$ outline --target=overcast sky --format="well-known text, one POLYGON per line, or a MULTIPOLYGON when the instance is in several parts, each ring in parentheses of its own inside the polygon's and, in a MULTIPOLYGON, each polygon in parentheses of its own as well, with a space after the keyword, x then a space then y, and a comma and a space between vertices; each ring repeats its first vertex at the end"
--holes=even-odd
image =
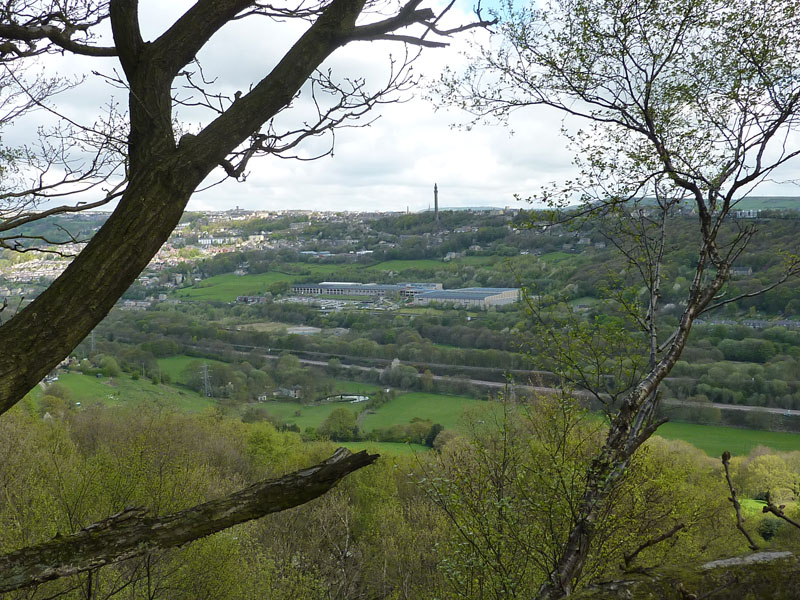
MULTIPOLYGON (((510 128, 499 126, 476 126, 469 132, 451 126, 469 120, 467 115, 439 109, 423 98, 426 88, 419 87, 403 94, 404 103, 384 105, 372 114, 378 120, 366 128, 342 129, 337 133, 334 155, 310 162, 265 158, 251 162, 246 183, 229 181, 194 195, 189 210, 266 209, 379 210, 423 210, 433 203, 433 185, 438 182, 440 207, 487 206, 528 206, 514 196, 528 197, 549 181, 566 179, 571 173, 571 157, 559 135, 560 115, 545 108, 531 108, 514 114, 510 128)), ((215 86, 224 92, 246 91, 250 83, 262 78, 302 30, 302 26, 284 24, 266 29, 264 19, 246 19, 226 27, 199 56, 207 79, 215 79, 215 86)), ((62 73, 71 71, 89 74, 81 88, 58 98, 58 108, 76 120, 90 124, 112 95, 125 104, 125 94, 91 71, 111 75, 117 67, 114 60, 50 57, 45 65, 62 73)), ((384 42, 354 43, 338 51, 325 65, 341 76, 364 77, 369 88, 376 89, 387 76, 390 53, 401 58, 403 46, 384 42)), ((159 1, 140 1, 145 40, 154 38, 191 3, 183 0, 159 1)), ((456 67, 464 62, 461 53, 470 34, 457 38, 449 48, 425 50, 413 70, 434 80, 445 65, 456 67)), ((797 187, 768 184, 759 189, 759 195, 800 195, 797 187)), ((458 0, 450 22, 463 22, 469 18, 472 0, 458 0)), ((32 126, 30 121, 5 135, 5 141, 19 141, 32 126)), ((184 110, 178 116, 191 125, 207 119, 207 115, 184 110)), ((299 151, 308 157, 326 148, 327 142, 311 142, 299 151)), ((302 121, 308 94, 299 99, 294 124, 302 121)), ((46 123, 47 117, 39 111, 33 120, 46 123)))

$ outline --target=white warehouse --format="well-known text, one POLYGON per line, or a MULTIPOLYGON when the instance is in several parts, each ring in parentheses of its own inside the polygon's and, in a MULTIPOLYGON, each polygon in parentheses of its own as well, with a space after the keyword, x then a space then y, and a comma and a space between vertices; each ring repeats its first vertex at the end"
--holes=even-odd
POLYGON ((415 300, 415 304, 424 305, 435 303, 447 303, 486 309, 491 306, 499 306, 513 303, 519 300, 521 290, 517 288, 476 288, 469 288, 429 291, 418 295, 415 300))

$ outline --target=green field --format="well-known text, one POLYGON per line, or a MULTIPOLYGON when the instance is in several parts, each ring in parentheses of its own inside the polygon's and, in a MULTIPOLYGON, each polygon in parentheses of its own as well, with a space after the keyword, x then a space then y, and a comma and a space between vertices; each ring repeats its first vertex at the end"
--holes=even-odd
POLYGON ((316 428, 323 422, 334 409, 343 406, 352 409, 354 413, 358 413, 361 408, 354 408, 355 405, 346 402, 344 403, 334 402, 318 405, 304 405, 300 403, 285 401, 274 400, 257 404, 259 407, 263 407, 269 414, 288 424, 296 424, 302 431, 309 427, 316 428))
POLYGON ((686 441, 712 456, 720 457, 725 450, 730 451, 732 455, 747 455, 755 446, 766 446, 778 451, 789 451, 800 450, 800 434, 781 432, 775 432, 683 423, 672 422, 662 425, 658 430, 657 435, 667 439, 678 439, 686 441))
POLYGON ((395 424, 407 424, 415 417, 441 424, 446 428, 456 428, 465 409, 475 407, 486 407, 488 402, 465 397, 440 395, 416 392, 402 395, 383 406, 377 409, 375 413, 366 415, 362 422, 362 430, 367 431, 377 428, 385 428, 395 424))
MULTIPOLYGON (((72 402, 79 402, 83 405, 98 401, 109 406, 144 402, 191 412, 197 412, 216 406, 216 402, 191 390, 168 385, 155 385, 148 379, 133 380, 127 375, 113 378, 97 377, 71 372, 61 374, 58 383, 69 391, 72 402)), ((765 446, 777 451, 800 451, 800 434, 671 422, 659 427, 658 435, 664 438, 685 440, 713 457, 719 457, 725 449, 735 455, 747 455, 755 446, 765 446)), ((450 429, 457 428, 465 410, 473 408, 481 409, 490 406, 486 401, 463 397, 414 392, 401 395, 372 413, 364 415, 360 425, 363 431, 409 423, 414 418, 429 420, 450 429)), ((289 424, 294 423, 302 430, 308 427, 318 427, 334 408, 344 406, 358 414, 364 405, 334 402, 310 406, 288 401, 269 401, 259 405, 276 418, 289 424)), ((173 382, 181 382, 183 371, 192 361, 220 362, 187 356, 176 356, 158 360, 162 372, 170 375, 173 382)), ((334 385, 335 393, 368 395, 380 390, 381 385, 339 380, 334 385)), ((40 385, 29 394, 35 403, 44 395, 40 385)))
POLYGON ((383 456, 402 455, 406 455, 413 454, 417 452, 425 452, 430 449, 424 445, 416 444, 399 443, 389 442, 368 442, 335 442, 349 449, 354 452, 357 452, 365 449, 370 453, 377 453, 383 456))
POLYGON ((600 300, 593 297, 586 296, 578 298, 569 301, 568 304, 573 307, 579 305, 587 305, 592 306, 596 304, 600 303, 600 300))
MULTIPOLYGON (((114 405, 121 403, 120 394, 120 378, 101 378, 75 373, 59 373, 58 384, 68 390, 72 401, 84 403, 91 401, 99 400, 106 404, 114 405)), ((32 395, 37 401, 43 394, 41 385, 33 390, 32 395)), ((144 380, 147 384, 152 385, 149 380, 144 380)))
POLYGON ((196 362, 211 364, 227 364, 217 360, 183 355, 178 355, 170 357, 158 359, 157 361, 160 368, 163 373, 169 375, 172 382, 179 383, 185 383, 184 373, 186 369, 191 363, 196 362))
POLYGON ((342 394, 365 395, 369 395, 375 393, 383 387, 377 384, 340 380, 336 380, 334 386, 334 393, 342 394))
POLYGON ((506 257, 490 256, 463 256, 465 257, 460 257, 449 262, 461 265, 470 265, 474 266, 491 265, 506 260, 506 257))
POLYGON ((395 260, 385 261, 369 267, 366 270, 389 271, 395 271, 400 272, 404 270, 417 269, 442 269, 445 264, 441 260, 419 259, 417 260, 395 260))
POLYGON ((432 346, 436 348, 453 349, 458 349, 459 347, 458 346, 445 344, 433 343, 435 344, 431 344, 432 346))
POLYGON ((797 197, 753 197, 749 198, 745 198, 737 202, 735 206, 735 210, 800 210, 800 202, 797 197))
MULTIPOLYGON (((484 401, 463 397, 421 393, 409 393, 401 395, 372 413, 364 416, 361 426, 362 431, 388 427, 395 424, 406 424, 416 417, 438 423, 447 428, 456 428, 465 409, 475 407, 484 408, 488 404, 484 401)), ((345 407, 357 414, 362 410, 363 405, 344 402, 332 402, 319 405, 305 405, 293 402, 276 400, 258 404, 270 414, 288 424, 294 423, 302 430, 308 427, 318 427, 336 407, 345 407)), ((370 393, 380 388, 374 385, 341 381, 337 382, 336 391, 343 393, 370 393)))
MULTIPOLYGON (((186 390, 167 385, 155 385, 148 379, 133 380, 128 375, 112 378, 98 378, 94 376, 75 373, 61 373, 58 382, 70 392, 72 402, 79 402, 83 405, 98 401, 107 405, 117 405, 146 402, 189 412, 199 412, 217 404, 212 400, 190 390, 186 390)), ((42 394, 41 388, 37 387, 32 393, 34 400, 38 400, 42 394)))
POLYGON ((195 287, 181 289, 174 293, 177 297, 190 300, 201 300, 227 302, 234 302, 237 296, 244 295, 263 295, 270 284, 281 281, 294 281, 299 277, 275 272, 268 272, 255 275, 237 275, 230 273, 211 277, 198 283, 195 287))
POLYGON ((757 518, 763 514, 763 507, 766 506, 766 502, 761 500, 757 500, 749 498, 743 498, 739 499, 743 514, 746 517, 753 517, 757 518))
POLYGON ((330 264, 308 263, 296 262, 298 263, 286 263, 286 266, 289 271, 288 273, 296 281, 303 281, 309 278, 324 278, 332 273, 348 267, 338 264, 330 264), (291 270, 296 271, 294 274, 291 270))

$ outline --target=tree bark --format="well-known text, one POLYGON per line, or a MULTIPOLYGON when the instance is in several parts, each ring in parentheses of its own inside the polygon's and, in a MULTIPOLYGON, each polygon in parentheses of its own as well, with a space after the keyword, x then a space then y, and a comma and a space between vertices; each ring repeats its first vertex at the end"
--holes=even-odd
POLYGON ((344 448, 339 448, 332 457, 321 463, 276 479, 260 482, 223 498, 215 500, 162 517, 147 517, 143 508, 130 508, 70 535, 18 550, 0 557, 0 593, 7 592, 96 568, 148 553, 154 550, 171 548, 217 532, 237 524, 300 505, 322 495, 348 474, 374 462, 380 455, 371 455, 364 451, 354 454, 344 448))

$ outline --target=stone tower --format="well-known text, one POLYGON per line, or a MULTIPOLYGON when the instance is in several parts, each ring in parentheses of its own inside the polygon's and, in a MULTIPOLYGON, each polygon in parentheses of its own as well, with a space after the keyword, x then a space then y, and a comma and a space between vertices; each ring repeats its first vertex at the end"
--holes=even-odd
POLYGON ((439 220, 438 197, 438 187, 436 183, 434 185, 434 206, 435 218, 435 222, 438 226, 439 220))

